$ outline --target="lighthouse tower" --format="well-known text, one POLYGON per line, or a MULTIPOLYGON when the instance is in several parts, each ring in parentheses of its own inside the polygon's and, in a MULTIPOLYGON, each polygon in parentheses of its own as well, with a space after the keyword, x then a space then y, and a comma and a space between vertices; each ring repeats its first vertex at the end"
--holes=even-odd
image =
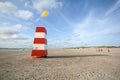
POLYGON ((45 28, 46 27, 36 27, 36 30, 33 44, 33 48, 31 56, 38 57, 47 57, 47 41, 46 36, 47 32, 45 28))

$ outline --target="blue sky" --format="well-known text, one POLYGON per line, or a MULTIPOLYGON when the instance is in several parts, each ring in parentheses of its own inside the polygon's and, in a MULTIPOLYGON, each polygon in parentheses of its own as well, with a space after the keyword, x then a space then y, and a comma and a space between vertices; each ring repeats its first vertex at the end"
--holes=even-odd
POLYGON ((46 27, 47 31, 48 48, 59 48, 68 47, 89 46, 98 46, 109 45, 120 46, 120 0, 0 0, 0 48, 32 48, 35 30, 36 26, 42 26, 46 27), (44 18, 41 17, 41 13, 44 9, 48 11, 48 16, 44 18))

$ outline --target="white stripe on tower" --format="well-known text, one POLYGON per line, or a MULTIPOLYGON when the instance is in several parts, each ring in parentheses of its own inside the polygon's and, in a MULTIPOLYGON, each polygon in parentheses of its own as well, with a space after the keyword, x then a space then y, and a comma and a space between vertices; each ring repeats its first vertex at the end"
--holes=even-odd
POLYGON ((46 45, 47 47, 46 33, 46 29, 43 27, 36 27, 36 31, 34 41, 33 48, 31 56, 35 56, 46 57, 47 55, 47 49, 46 45))
POLYGON ((46 33, 42 32, 36 32, 35 34, 35 38, 46 38, 46 33))
POLYGON ((33 49, 36 50, 46 50, 47 48, 46 44, 33 44, 33 49))

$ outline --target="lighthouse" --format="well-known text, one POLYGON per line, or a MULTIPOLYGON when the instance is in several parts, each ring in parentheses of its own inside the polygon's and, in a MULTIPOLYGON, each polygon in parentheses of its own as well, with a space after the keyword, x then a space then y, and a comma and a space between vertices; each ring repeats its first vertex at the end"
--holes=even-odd
POLYGON ((46 36, 47 32, 45 28, 46 27, 36 27, 35 35, 33 43, 33 47, 31 55, 33 57, 47 57, 47 40, 46 36))

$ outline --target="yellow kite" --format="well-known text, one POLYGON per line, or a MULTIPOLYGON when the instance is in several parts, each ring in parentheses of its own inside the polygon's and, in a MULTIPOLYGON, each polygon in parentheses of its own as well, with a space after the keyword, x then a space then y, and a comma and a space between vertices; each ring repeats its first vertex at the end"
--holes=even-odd
POLYGON ((41 16, 44 17, 46 17, 48 14, 49 13, 45 10, 43 11, 41 16))

